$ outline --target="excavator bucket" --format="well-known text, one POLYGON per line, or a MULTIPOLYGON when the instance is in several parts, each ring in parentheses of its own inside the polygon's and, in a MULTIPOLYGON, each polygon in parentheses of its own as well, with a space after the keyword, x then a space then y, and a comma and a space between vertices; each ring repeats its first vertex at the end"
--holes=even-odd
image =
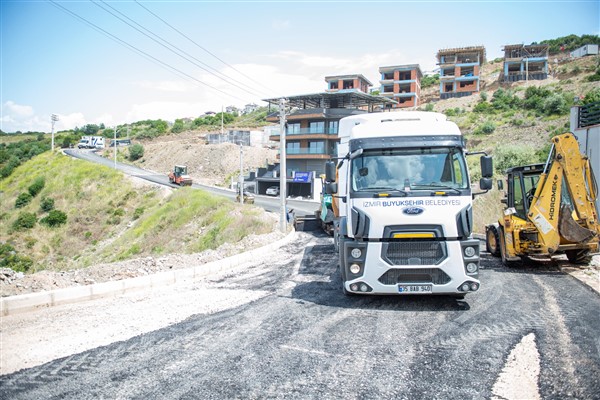
POLYGON ((560 235, 570 242, 579 243, 586 243, 596 236, 596 232, 590 230, 581 226, 573 219, 572 214, 573 212, 569 205, 563 204, 560 209, 559 222, 559 231, 560 235))

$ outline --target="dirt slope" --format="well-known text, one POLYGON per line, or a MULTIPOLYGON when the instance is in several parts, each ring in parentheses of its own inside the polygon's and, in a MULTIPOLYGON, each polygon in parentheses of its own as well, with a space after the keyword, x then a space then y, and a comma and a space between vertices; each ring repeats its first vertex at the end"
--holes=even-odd
MULTIPOLYGON (((142 142, 144 149, 144 158, 137 164, 142 168, 166 174, 177 164, 187 165, 189 173, 195 182, 218 186, 229 185, 231 175, 237 182, 240 166, 240 146, 228 143, 207 146, 204 134, 191 132, 181 134, 165 136, 142 142)), ((254 171, 259 167, 264 167, 269 163, 274 163, 277 159, 278 150, 248 146, 243 146, 243 166, 246 176, 249 171, 254 171)))

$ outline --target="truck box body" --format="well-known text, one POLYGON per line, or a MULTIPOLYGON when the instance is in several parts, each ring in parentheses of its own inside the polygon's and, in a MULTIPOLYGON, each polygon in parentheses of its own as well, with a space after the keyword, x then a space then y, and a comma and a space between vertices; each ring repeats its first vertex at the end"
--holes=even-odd
POLYGON ((365 114, 340 119, 338 157, 346 159, 337 166, 337 202, 339 229, 336 233, 344 291, 371 294, 462 294, 478 289, 479 241, 472 238, 472 195, 465 156, 465 144, 458 126, 439 113, 403 111, 365 114))
POLYGON ((101 136, 82 136, 82 137, 80 141, 77 146, 78 148, 95 149, 99 149, 104 148, 105 144, 105 138, 101 136))

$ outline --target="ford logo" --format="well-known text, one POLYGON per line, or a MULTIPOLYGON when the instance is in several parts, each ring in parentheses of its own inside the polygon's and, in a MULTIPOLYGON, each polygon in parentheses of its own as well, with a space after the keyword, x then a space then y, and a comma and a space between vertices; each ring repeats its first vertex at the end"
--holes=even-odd
POLYGON ((402 208, 402 212, 407 215, 418 215, 424 212, 424 209, 420 207, 407 207, 403 209, 402 208))

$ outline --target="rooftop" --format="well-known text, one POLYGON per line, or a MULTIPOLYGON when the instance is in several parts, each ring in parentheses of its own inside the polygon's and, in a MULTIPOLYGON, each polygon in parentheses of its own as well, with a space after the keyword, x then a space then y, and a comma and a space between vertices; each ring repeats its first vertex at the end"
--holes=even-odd
POLYGON ((326 76, 325 79, 326 82, 337 80, 341 80, 352 79, 358 78, 364 81, 369 85, 372 86, 372 83, 365 77, 361 74, 350 74, 348 75, 344 75, 326 76))
MULTIPOLYGON (((286 96, 287 104, 292 107, 297 107, 302 109, 311 108, 349 108, 368 107, 380 104, 396 104, 396 101, 382 96, 375 96, 361 92, 355 91, 353 92, 325 92, 292 96, 286 96)), ((280 98, 262 99, 272 105, 279 105, 280 98)))

